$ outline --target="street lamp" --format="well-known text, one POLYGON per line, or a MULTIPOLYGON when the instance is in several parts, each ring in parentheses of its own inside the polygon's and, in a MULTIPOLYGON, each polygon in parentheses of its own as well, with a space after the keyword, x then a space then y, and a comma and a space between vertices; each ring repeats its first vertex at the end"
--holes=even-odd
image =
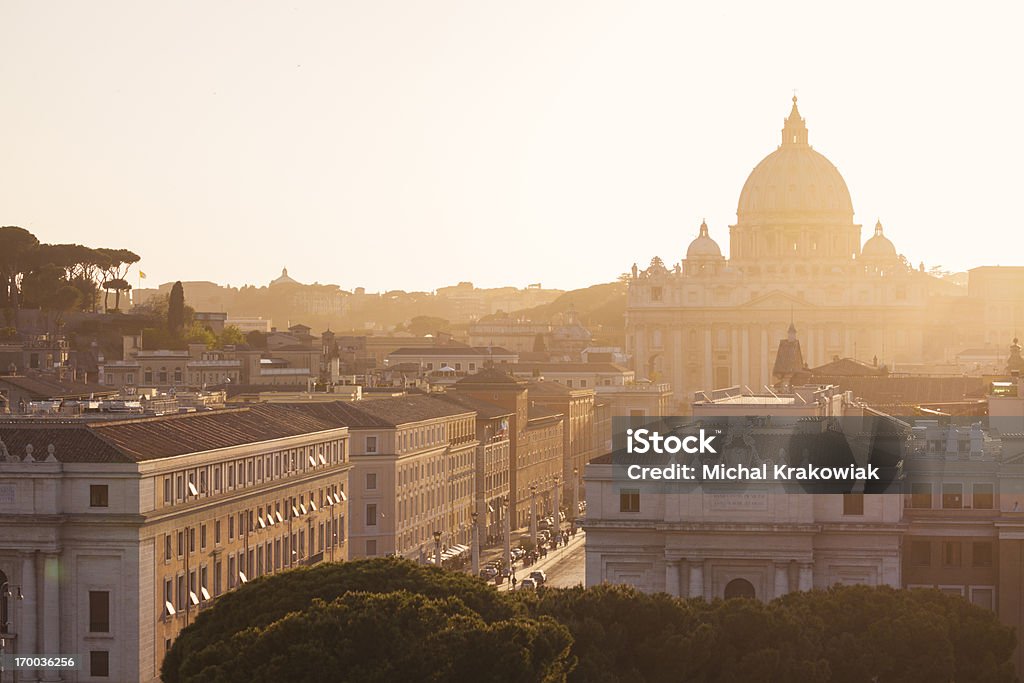
POLYGON ((536 549, 537 544, 537 537, 536 492, 537 488, 535 484, 531 484, 530 487, 531 500, 530 517, 530 529, 531 541, 536 549))
POLYGON ((511 567, 511 545, 510 496, 506 496, 502 501, 503 509, 503 523, 504 539, 505 559, 506 565, 511 567))
POLYGON ((441 566, 441 540, 442 532, 436 529, 433 533, 433 537, 435 542, 435 564, 439 569, 441 566))
POLYGON ((472 536, 471 540, 472 554, 472 568, 473 576, 478 576, 480 571, 479 564, 479 535, 477 523, 478 523, 478 512, 474 511, 471 513, 472 525, 472 536))
POLYGON ((560 513, 560 503, 559 499, 560 489, 560 476, 556 474, 554 478, 553 497, 553 506, 554 510, 553 519, 553 534, 556 539, 561 532, 560 513))
POLYGON ((578 515, 579 502, 578 501, 579 490, 578 477, 578 468, 574 466, 572 471, 573 473, 572 492, 571 499, 572 506, 570 512, 572 519, 569 521, 573 524, 575 523, 575 519, 578 515))

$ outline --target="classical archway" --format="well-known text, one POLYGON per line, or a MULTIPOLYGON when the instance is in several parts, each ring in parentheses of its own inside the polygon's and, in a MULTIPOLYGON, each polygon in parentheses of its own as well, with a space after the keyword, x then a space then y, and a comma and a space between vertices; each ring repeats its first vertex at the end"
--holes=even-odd
POLYGON ((755 587, 746 579, 738 578, 732 580, 726 585, 724 593, 724 598, 728 600, 734 598, 743 598, 756 599, 755 587))

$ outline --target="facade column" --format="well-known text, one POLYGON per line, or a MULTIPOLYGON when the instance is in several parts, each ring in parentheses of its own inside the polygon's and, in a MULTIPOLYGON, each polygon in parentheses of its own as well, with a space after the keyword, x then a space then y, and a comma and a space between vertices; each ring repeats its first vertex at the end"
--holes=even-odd
MULTIPOLYGON (((22 563, 21 582, 24 598, 21 602, 21 620, 16 629, 19 635, 18 652, 26 654, 36 654, 37 620, 39 604, 36 582, 36 551, 27 551, 22 556, 22 563)), ((28 683, 33 683, 38 680, 35 669, 19 672, 19 680, 28 683)))
POLYGON ((759 392, 763 386, 771 383, 771 370, 768 359, 768 329, 762 324, 761 329, 760 360, 760 378, 757 387, 753 388, 755 392, 759 392))
POLYGON ((712 578, 711 563, 709 559, 703 559, 703 575, 704 579, 703 584, 704 591, 703 593, 705 600, 710 601, 714 598, 713 591, 712 578))
POLYGON ((703 564, 701 560, 698 559, 688 560, 689 570, 689 586, 688 597, 697 598, 704 596, 704 587, 703 564))
POLYGON ((742 333, 741 377, 741 384, 751 385, 750 372, 750 326, 744 326, 742 333))
POLYGON ((799 577, 799 591, 809 591, 813 589, 813 563, 806 562, 800 564, 799 577))
POLYGON ((738 328, 734 327, 731 331, 731 345, 730 349, 731 367, 730 385, 739 385, 743 383, 740 380, 740 360, 739 337, 739 332, 738 328))
POLYGON ((782 596, 789 592, 788 562, 776 562, 774 566, 774 597, 777 598, 782 596))
POLYGON ((690 562, 685 559, 680 559, 678 562, 679 565, 678 570, 680 597, 685 598, 691 597, 690 592, 690 583, 689 579, 690 575, 690 562))
POLYGON ((700 389, 709 393, 714 389, 712 351, 712 331, 709 325, 704 331, 703 385, 700 389))
POLYGON ((680 564, 678 560, 666 560, 665 592, 674 597, 680 597, 680 564))
MULTIPOLYGON (((43 600, 43 641, 41 654, 57 656, 62 653, 60 642, 60 554, 52 553, 44 553, 43 600)), ((58 670, 54 669, 45 669, 41 680, 47 683, 56 683, 62 680, 58 670)))

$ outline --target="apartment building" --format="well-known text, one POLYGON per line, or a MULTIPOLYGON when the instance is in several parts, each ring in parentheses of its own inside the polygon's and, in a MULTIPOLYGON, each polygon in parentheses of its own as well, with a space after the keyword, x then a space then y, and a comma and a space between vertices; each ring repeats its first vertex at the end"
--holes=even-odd
POLYGON ((280 406, 256 406, 212 412, 110 421, 15 419, 0 420, 0 510, 6 525, 0 541, 0 582, 8 582, 23 599, 2 599, 7 622, 7 653, 80 653, 85 660, 81 670, 20 672, 21 680, 104 681, 158 681, 162 658, 179 632, 222 593, 259 576, 302 564, 346 559, 346 493, 350 466, 347 429, 280 406))
POLYGON ((435 549, 434 531, 442 532, 442 547, 468 544, 472 533, 472 513, 475 508, 477 431, 475 411, 425 395, 407 395, 353 403, 339 402, 287 404, 291 408, 348 429, 351 435, 352 481, 352 511, 349 522, 351 557, 397 555, 424 561, 435 549))

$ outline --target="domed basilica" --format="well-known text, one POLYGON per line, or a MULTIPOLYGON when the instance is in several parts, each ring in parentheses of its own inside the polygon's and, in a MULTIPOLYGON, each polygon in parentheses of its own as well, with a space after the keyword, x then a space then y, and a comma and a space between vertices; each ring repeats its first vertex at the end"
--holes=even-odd
POLYGON ((643 271, 634 264, 629 282, 626 322, 627 347, 638 375, 671 384, 678 407, 685 407, 697 392, 738 385, 757 390, 772 383, 772 363, 792 321, 798 331, 805 361, 811 368, 841 356, 877 360, 882 363, 919 361, 944 355, 941 327, 948 327, 940 310, 950 299, 963 298, 954 285, 915 268, 900 254, 878 221, 870 238, 861 245, 862 226, 855 223, 853 203, 845 181, 835 166, 809 144, 808 129, 794 98, 791 112, 783 124, 781 145, 753 168, 740 193, 736 224, 729 227, 729 259, 725 258, 712 230, 703 222, 681 261, 670 268, 657 256, 643 271))

